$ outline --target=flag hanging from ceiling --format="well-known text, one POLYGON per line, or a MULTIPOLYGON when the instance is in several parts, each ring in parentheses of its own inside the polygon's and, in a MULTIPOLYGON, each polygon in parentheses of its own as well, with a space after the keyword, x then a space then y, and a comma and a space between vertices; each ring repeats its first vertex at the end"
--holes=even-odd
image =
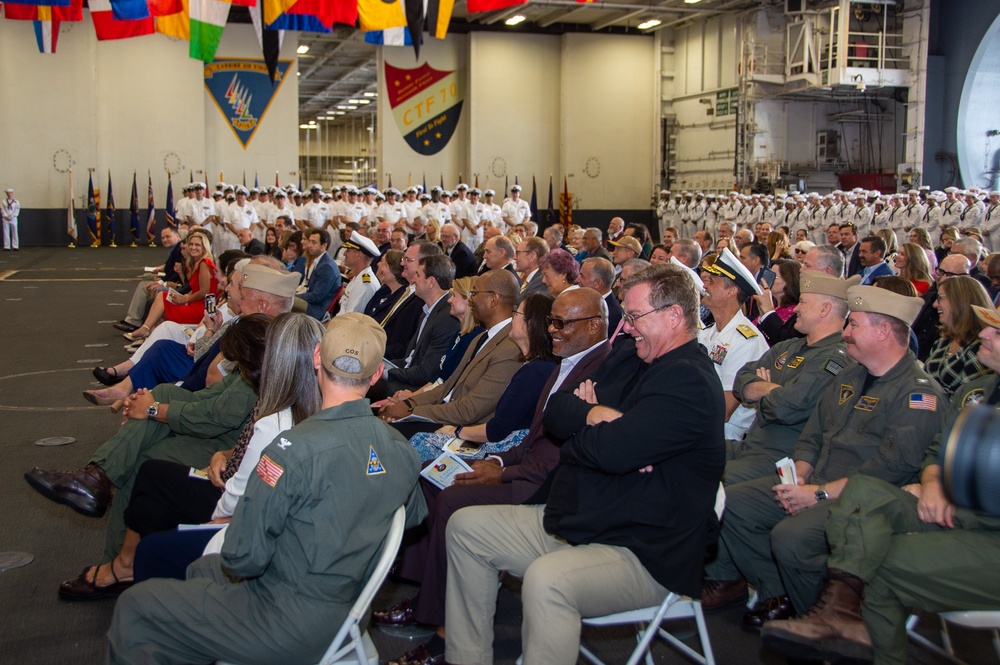
POLYGON ((260 60, 238 59, 220 59, 204 67, 205 85, 223 116, 245 149, 251 140, 284 80, 292 61, 286 60, 278 62, 274 85, 269 81, 266 64, 260 60))
POLYGON ((231 4, 220 0, 192 0, 189 6, 190 16, 190 43, 189 56, 207 63, 213 61, 227 21, 231 4))
POLYGON ((180 0, 181 10, 167 15, 162 15, 156 14, 155 25, 156 32, 172 37, 186 40, 190 40, 189 0, 180 0))
POLYGON ((185 10, 186 3, 181 0, 147 0, 150 14, 155 17, 167 16, 179 13, 185 10))
POLYGON ((176 215, 173 201, 172 180, 170 173, 168 171, 168 186, 166 195, 165 212, 165 218, 168 225, 172 228, 176 227, 175 220, 176 215))
POLYGON ((426 9, 426 18, 425 23, 427 31, 437 39, 445 39, 453 12, 454 4, 454 0, 427 0, 426 9))
MULTIPOLYGON (((56 6, 50 6, 52 20, 70 22, 78 22, 83 20, 83 0, 72 0, 69 5, 60 7, 56 6)), ((6 18, 12 20, 39 20, 38 14, 39 6, 30 4, 18 4, 7 2, 3 6, 3 13, 6 18)))
POLYGON ((56 52, 59 30, 59 21, 52 19, 52 11, 51 7, 42 6, 37 8, 38 14, 38 19, 34 21, 34 29, 36 40, 40 53, 47 54, 53 54, 56 52))
POLYGON ((107 222, 106 226, 110 234, 110 246, 116 246, 115 242, 116 228, 116 212, 112 186, 112 180, 109 168, 108 175, 108 184, 107 211, 106 215, 107 222))
POLYGON ((295 0, 259 0, 263 6, 263 17, 266 25, 273 23, 293 5, 295 4, 295 0))
POLYGON ((154 24, 153 19, 149 17, 135 20, 115 20, 114 13, 110 0, 88 0, 88 5, 90 9, 96 35, 98 40, 102 41, 107 40, 123 39, 152 34, 154 30, 154 24))
POLYGON ((406 27, 407 23, 403 5, 400 0, 389 3, 379 0, 358 0, 358 13, 361 31, 366 32, 406 27))
POLYGON ((467 0, 467 12, 473 13, 493 11, 510 7, 527 4, 527 0, 467 0))
POLYGON ((155 212, 153 187, 151 179, 151 172, 148 172, 148 198, 147 221, 147 242, 151 245, 155 245, 155 212))
POLYGON ((151 16, 149 5, 147 0, 110 0, 112 10, 114 18, 119 21, 128 20, 135 20, 147 18, 151 16))
POLYGON ((370 31, 364 33, 364 42, 375 45, 396 46, 412 46, 413 42, 408 28, 403 27, 401 28, 390 28, 383 30, 370 31))
POLYGON ((130 206, 130 230, 133 247, 137 243, 140 233, 139 205, 137 189, 137 177, 134 170, 130 206))
POLYGON ((74 199, 72 176, 72 170, 70 167, 69 172, 69 200, 67 212, 67 233, 71 239, 71 247, 75 246, 77 239, 77 227, 75 218, 74 199))
POLYGON ((69 7, 71 4, 71 0, 5 0, 5 4, 31 5, 34 6, 62 7, 69 7))
POLYGON ((358 4, 356 0, 299 0, 286 10, 285 14, 304 14, 316 16, 323 25, 329 28, 335 23, 351 26, 354 26, 358 18, 358 4))
POLYGON ((331 33, 331 28, 323 24, 318 17, 312 15, 300 14, 286 14, 279 16, 274 22, 265 24, 266 30, 290 30, 304 32, 331 33))
POLYGON ((263 30, 262 12, 261 3, 258 3, 248 9, 254 27, 258 42, 261 47, 270 80, 273 86, 277 68, 277 62, 285 31, 279 30, 263 30))
POLYGON ((87 220, 91 246, 96 246, 100 244, 100 220, 99 191, 94 191, 92 174, 90 175, 88 185, 87 220))

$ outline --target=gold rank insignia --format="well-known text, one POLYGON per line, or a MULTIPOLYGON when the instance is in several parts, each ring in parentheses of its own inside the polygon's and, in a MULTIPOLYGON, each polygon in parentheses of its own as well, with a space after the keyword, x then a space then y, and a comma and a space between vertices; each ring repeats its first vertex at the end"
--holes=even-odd
POLYGON ((879 400, 877 397, 865 396, 861 396, 854 408, 860 410, 867 412, 873 412, 879 400))
POLYGON ((370 283, 371 279, 370 275, 366 273, 362 275, 362 282, 366 284, 370 283))
POLYGON ((803 356, 795 356, 792 361, 788 362, 788 368, 793 369, 798 367, 805 359, 803 356))
POLYGON ((851 386, 847 384, 842 384, 840 390, 839 405, 843 405, 843 404, 851 399, 855 394, 855 389, 851 386))
POLYGON ((744 338, 749 339, 758 336, 758 334, 753 328, 753 327, 747 324, 738 324, 737 329, 744 338))

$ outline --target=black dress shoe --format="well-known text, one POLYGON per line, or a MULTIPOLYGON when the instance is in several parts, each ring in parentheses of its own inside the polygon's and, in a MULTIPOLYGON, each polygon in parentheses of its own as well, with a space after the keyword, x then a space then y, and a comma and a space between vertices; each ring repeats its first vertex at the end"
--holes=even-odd
POLYGON ((709 612, 715 612, 735 605, 744 603, 748 597, 747 583, 745 579, 740 578, 735 580, 705 580, 702 587, 701 598, 701 604, 704 611, 709 612))
POLYGON ((140 327, 135 325, 131 324, 124 320, 121 320, 113 324, 112 324, 114 328, 123 332, 132 332, 138 329, 140 327))
POLYGON ((772 620, 785 620, 795 617, 795 612, 788 596, 779 596, 767 599, 755 609, 744 614, 742 621, 742 629, 752 632, 758 632, 765 623, 772 620))
POLYGON ((408 626, 417 623, 414 617, 414 610, 409 600, 403 600, 386 610, 373 612, 372 621, 376 625, 399 626, 408 626))
POLYGON ((118 374, 109 372, 106 368, 100 367, 95 367, 93 370, 93 374, 96 379, 103 384, 110 387, 118 384, 126 378, 127 374, 119 376, 118 374))
POLYGON ((388 665, 446 665, 444 654, 434 655, 430 654, 425 645, 422 644, 412 650, 407 652, 397 659, 389 661, 388 665))
POLYGON ((103 516, 111 502, 114 488, 110 480, 101 468, 94 464, 89 464, 82 469, 70 472, 49 471, 35 468, 25 474, 26 482, 44 496, 55 502, 65 504, 77 512, 89 517, 99 517, 103 516))

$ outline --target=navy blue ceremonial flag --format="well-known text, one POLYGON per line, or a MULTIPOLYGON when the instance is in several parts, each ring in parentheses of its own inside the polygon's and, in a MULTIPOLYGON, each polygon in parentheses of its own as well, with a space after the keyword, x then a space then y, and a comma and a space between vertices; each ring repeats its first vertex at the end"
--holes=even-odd
POLYGON ((131 193, 130 208, 130 231, 132 238, 133 247, 139 239, 140 231, 139 204, 137 189, 137 180, 136 172, 133 173, 133 184, 131 193))
POLYGON ((148 195, 147 218, 147 243, 153 247, 155 244, 155 211, 153 185, 151 179, 151 172, 148 171, 148 195))
POLYGON ((106 216, 108 229, 110 234, 110 246, 115 246, 115 240, 116 230, 115 226, 116 213, 112 185, 112 180, 110 170, 110 168, 108 173, 107 204, 107 211, 106 216))
POLYGON ((532 179, 532 193, 530 201, 529 206, 531 212, 531 216, 533 220, 538 220, 537 207, 537 189, 536 184, 535 177, 533 174, 532 179))
POLYGON ((260 185, 259 184, 258 175, 256 171, 255 170, 254 183, 254 188, 255 188, 259 189, 260 185))
POLYGON ((173 201, 172 182, 171 176, 168 172, 168 186, 166 195, 165 212, 165 218, 168 225, 173 228, 176 226, 175 221, 175 210, 173 201))
POLYGON ((89 176, 88 189, 87 218, 88 230, 91 237, 91 244, 95 246, 100 244, 100 235, 99 220, 100 216, 99 205, 99 194, 95 196, 95 191, 93 185, 93 179, 92 174, 89 176))
POLYGON ((508 177, 505 173, 505 178, 504 191, 501 199, 506 198, 507 194, 509 191, 509 184, 508 177))
POLYGON ((272 24, 265 24, 265 30, 286 30, 308 32, 324 33, 328 34, 332 32, 332 28, 324 25, 319 18, 313 15, 301 14, 293 14, 283 13, 272 24))
POLYGON ((422 181, 423 191, 426 192, 427 190, 426 178, 426 174, 424 171, 422 181))
POLYGON ((551 173, 550 178, 548 194, 548 199, 547 214, 546 225, 548 226, 552 225, 555 213, 554 214, 553 187, 553 181, 551 173))
POLYGON ((444 188, 443 173, 441 173, 440 176, 440 186, 443 190, 444 188))
POLYGON ((298 186, 298 190, 301 192, 303 188, 303 186, 302 175, 300 171, 298 186))

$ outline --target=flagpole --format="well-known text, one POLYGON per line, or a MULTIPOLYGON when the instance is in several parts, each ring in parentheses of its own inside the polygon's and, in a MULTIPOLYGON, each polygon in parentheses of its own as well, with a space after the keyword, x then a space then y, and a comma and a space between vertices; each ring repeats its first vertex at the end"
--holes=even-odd
POLYGON ((111 237, 109 246, 113 248, 117 247, 115 240, 116 236, 115 209, 113 204, 112 183, 110 168, 108 171, 108 181, 109 185, 108 190, 108 197, 111 237))
POLYGON ((70 167, 68 171, 69 175, 69 201, 67 225, 67 233, 71 236, 71 241, 68 246, 70 248, 76 248, 76 243, 77 237, 75 216, 73 194, 72 167, 70 167))

